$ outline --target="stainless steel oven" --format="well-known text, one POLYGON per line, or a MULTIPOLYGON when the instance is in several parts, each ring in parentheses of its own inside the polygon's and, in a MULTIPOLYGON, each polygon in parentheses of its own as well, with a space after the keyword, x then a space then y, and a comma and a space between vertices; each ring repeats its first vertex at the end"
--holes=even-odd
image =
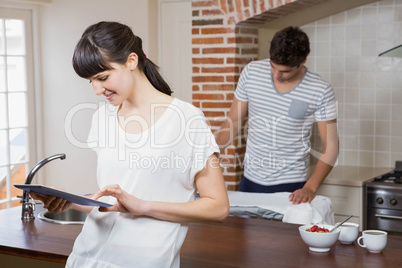
POLYGON ((402 161, 397 161, 394 170, 388 173, 379 176, 370 181, 365 184, 365 198, 364 229, 380 229, 395 234, 402 235, 402 161))

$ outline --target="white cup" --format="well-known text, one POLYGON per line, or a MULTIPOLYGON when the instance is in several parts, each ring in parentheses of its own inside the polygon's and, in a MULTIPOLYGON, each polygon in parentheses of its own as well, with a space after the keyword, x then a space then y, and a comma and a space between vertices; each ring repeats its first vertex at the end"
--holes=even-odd
POLYGON ((358 237, 359 229, 359 224, 350 222, 346 222, 339 227, 340 229, 340 234, 338 238, 339 241, 344 244, 350 244, 354 242, 358 237))
POLYGON ((380 253, 385 247, 387 243, 387 232, 379 230, 366 230, 362 232, 363 235, 358 238, 357 243, 362 247, 367 248, 368 251, 374 253, 380 253), (360 241, 363 239, 363 242, 360 241))

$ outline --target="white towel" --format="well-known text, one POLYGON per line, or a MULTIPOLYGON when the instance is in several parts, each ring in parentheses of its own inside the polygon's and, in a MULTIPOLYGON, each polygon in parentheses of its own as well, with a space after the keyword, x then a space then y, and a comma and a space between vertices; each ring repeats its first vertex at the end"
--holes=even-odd
POLYGON ((293 205, 289 205, 286 210, 284 214, 284 216, 282 220, 284 222, 298 224, 308 224, 312 223, 313 220, 313 210, 311 205, 307 203, 301 203, 303 204, 293 205))
POLYGON ((274 211, 278 213, 285 214, 282 221, 285 222, 299 224, 327 224, 334 225, 334 215, 330 198, 318 195, 313 199, 311 203, 305 203, 294 205, 289 201, 290 192, 266 193, 253 193, 233 191, 228 191, 228 194, 230 206, 241 206, 245 207, 250 206, 255 206, 274 211))

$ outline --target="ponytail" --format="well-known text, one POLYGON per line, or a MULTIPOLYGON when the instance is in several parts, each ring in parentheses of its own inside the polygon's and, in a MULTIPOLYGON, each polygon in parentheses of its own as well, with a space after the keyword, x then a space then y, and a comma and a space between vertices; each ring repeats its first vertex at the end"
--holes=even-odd
POLYGON ((169 95, 173 94, 169 86, 160 74, 159 71, 159 67, 150 60, 147 58, 145 58, 143 71, 146 76, 150 82, 156 89, 165 94, 169 95))

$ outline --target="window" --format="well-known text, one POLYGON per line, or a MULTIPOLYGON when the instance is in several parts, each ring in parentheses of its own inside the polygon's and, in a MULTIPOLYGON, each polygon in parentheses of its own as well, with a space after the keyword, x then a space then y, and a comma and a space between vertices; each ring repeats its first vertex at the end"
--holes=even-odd
POLYGON ((19 200, 17 195, 21 195, 22 191, 15 188, 13 184, 19 183, 24 183, 34 151, 35 138, 34 133, 34 97, 32 49, 32 35, 31 10, 22 9, 0 8, 0 209, 6 208, 19 205, 19 200))

